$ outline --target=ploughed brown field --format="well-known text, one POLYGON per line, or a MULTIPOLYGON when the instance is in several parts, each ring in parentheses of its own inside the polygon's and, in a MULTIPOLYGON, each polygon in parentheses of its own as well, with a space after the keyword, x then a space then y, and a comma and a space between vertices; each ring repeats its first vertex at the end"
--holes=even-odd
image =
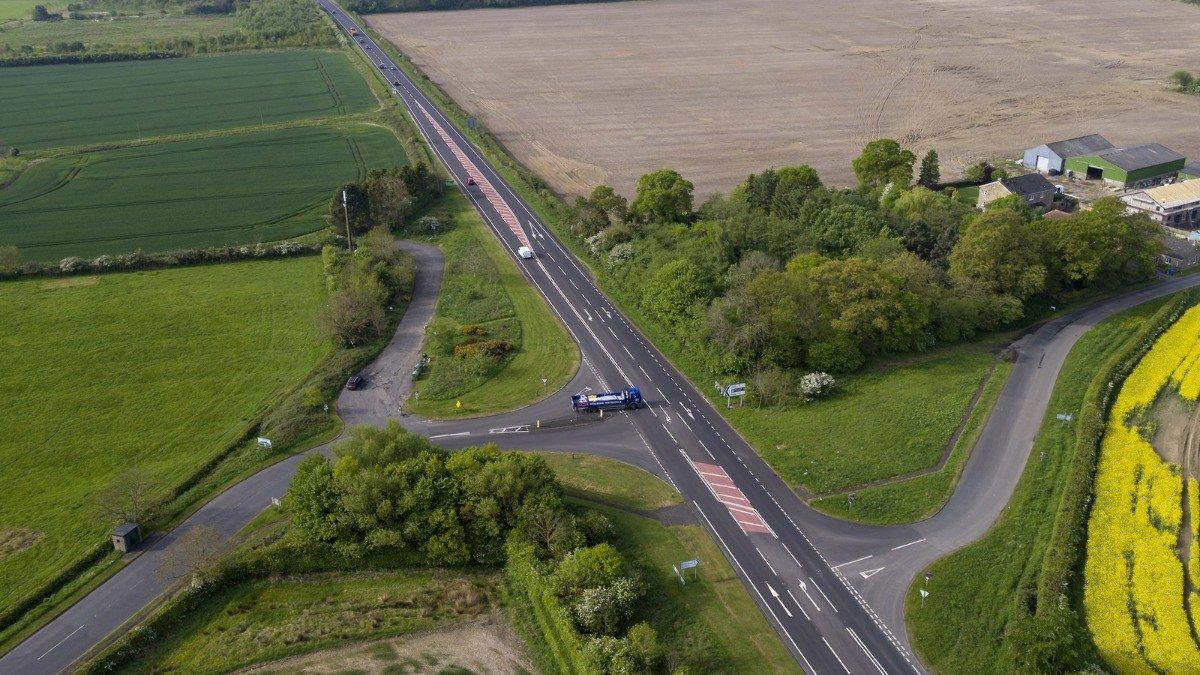
POLYGON ((663 167, 676 168, 696 184, 698 196, 729 189, 751 172, 772 166, 809 163, 830 183, 851 184, 850 162, 869 139, 893 137, 919 154, 932 146, 940 152, 945 177, 982 158, 1018 156, 1023 147, 1097 131, 1119 146, 1157 140, 1192 158, 1200 157, 1200 98, 1170 91, 1167 78, 1176 69, 1200 70, 1200 6, 1165 0, 644 0, 627 2, 523 8, 374 15, 368 19, 465 108, 480 119, 520 159, 561 192, 578 194, 603 181, 630 195, 640 174, 663 167))

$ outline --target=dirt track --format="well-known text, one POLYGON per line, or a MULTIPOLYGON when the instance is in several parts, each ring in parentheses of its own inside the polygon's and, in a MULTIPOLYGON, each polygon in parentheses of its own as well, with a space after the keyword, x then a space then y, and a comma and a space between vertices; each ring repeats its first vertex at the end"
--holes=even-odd
POLYGON ((639 174, 665 166, 676 167, 695 183, 699 195, 730 188, 748 173, 772 165, 811 163, 831 183, 850 183, 849 162, 868 139, 893 136, 919 153, 936 146, 946 175, 981 157, 1012 156, 1025 147, 1062 137, 1100 131, 1117 145, 1157 140, 1193 158, 1200 154, 1200 99, 1167 91, 1166 77, 1177 68, 1200 70, 1200 52, 1195 43, 1200 7, 1173 0, 814 0, 650 0, 586 5, 375 15, 368 19, 472 113, 478 116, 514 153, 560 191, 578 193, 601 181, 630 194, 639 174))

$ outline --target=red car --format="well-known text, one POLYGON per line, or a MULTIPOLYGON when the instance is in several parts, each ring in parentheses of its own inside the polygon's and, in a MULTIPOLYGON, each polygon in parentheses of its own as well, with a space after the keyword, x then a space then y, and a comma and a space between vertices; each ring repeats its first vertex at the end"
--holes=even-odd
POLYGON ((363 382, 363 379, 361 375, 355 374, 349 378, 345 386, 346 390, 356 390, 360 388, 363 382))

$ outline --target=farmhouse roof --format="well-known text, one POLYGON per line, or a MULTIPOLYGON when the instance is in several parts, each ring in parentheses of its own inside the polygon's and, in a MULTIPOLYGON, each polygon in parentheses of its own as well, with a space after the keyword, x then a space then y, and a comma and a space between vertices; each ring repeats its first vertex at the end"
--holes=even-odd
POLYGON ((1115 165, 1127 171, 1137 170, 1185 159, 1183 156, 1158 143, 1149 143, 1142 145, 1124 148, 1115 148, 1098 153, 1098 156, 1115 165))
POLYGON ((1022 196, 1026 196, 1055 189, 1054 185, 1041 175, 1036 173, 1032 173, 1006 178, 1000 181, 1003 186, 1011 193, 1022 196))
POLYGON ((1044 214, 1043 218, 1047 220, 1060 220, 1064 218, 1070 218, 1072 214, 1059 209, 1053 209, 1044 214))
POLYGON ((1190 180, 1151 188, 1144 190, 1145 195, 1164 208, 1173 208, 1178 206, 1200 202, 1200 180, 1190 180))
POLYGON ((1108 140, 1097 133, 1065 140, 1047 143, 1047 147, 1060 157, 1064 158, 1091 155, 1103 150, 1110 149, 1114 147, 1108 140))

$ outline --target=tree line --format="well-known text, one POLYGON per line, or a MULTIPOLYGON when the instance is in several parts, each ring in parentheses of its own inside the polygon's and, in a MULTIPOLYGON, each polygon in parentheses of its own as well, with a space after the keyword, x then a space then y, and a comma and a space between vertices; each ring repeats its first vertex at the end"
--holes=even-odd
POLYGON ((783 167, 751 175, 728 195, 717 195, 694 208, 693 185, 672 169, 641 176, 632 203, 604 184, 574 203, 569 227, 618 282, 612 285, 712 374, 755 377, 760 392, 777 401, 795 400, 799 373, 808 371, 851 372, 884 353, 919 352, 1013 324, 1031 311, 1095 289, 1109 289, 1150 277, 1160 245, 1158 228, 1144 215, 1130 216, 1116 197, 1101 198, 1091 209, 1049 221, 1031 210, 1018 196, 995 201, 983 212, 929 187, 938 184, 937 154, 925 155, 917 184, 912 179, 916 157, 890 138, 870 142, 852 165, 859 184, 851 190, 826 187, 812 166, 783 167))

